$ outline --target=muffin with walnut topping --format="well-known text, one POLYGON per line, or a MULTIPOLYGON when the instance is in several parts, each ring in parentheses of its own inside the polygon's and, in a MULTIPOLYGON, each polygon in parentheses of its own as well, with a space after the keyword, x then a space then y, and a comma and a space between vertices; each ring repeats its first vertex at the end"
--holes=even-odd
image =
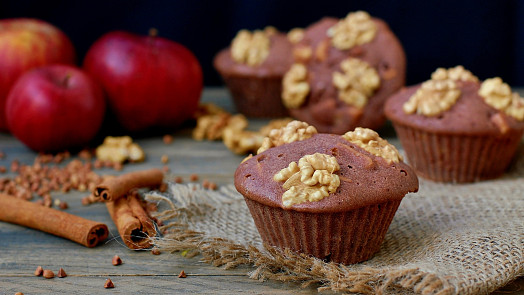
POLYGON ((397 150, 375 132, 369 129, 358 128, 343 135, 319 134, 316 129, 302 122, 295 121, 280 130, 272 132, 259 153, 240 164, 235 173, 235 187, 243 195, 264 243, 282 249, 286 248, 325 260, 346 264, 357 263, 371 258, 374 253, 378 251, 390 224, 401 201, 406 194, 418 191, 418 180, 416 174, 408 165, 404 164, 397 150))
POLYGON ((292 46, 286 35, 268 26, 265 30, 258 30, 251 32, 247 30, 240 30, 232 42, 231 46, 220 51, 214 59, 214 66, 225 82, 233 98, 237 111, 249 117, 283 117, 288 114, 287 110, 283 105, 280 98, 282 78, 284 74, 289 68, 292 62, 291 51, 292 46))
POLYGON ((432 74, 431 79, 421 84, 404 89, 388 99, 385 108, 386 115, 390 119, 405 150, 409 162, 420 176, 442 182, 471 182, 498 177, 507 169, 517 149, 524 131, 524 99, 511 91, 510 87, 499 78, 487 79, 481 83, 474 75, 460 66, 448 69, 439 68, 432 74))
POLYGON ((342 134, 358 126, 377 129, 385 122, 383 107, 385 99, 405 85, 406 58, 401 44, 385 22, 362 11, 349 13, 345 19, 325 18, 307 27, 302 34, 296 37, 296 43, 293 49, 294 62, 283 78, 282 100, 292 116, 313 125, 321 132, 342 134))

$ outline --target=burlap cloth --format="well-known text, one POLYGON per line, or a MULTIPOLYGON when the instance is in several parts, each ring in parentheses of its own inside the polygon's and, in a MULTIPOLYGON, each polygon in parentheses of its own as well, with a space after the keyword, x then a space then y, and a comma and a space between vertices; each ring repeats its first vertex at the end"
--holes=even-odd
POLYGON ((300 282, 305 286, 313 284, 321 291, 328 290, 350 293, 381 294, 485 294, 493 291, 524 274, 524 158, 522 147, 514 164, 508 172, 499 179, 471 184, 442 184, 420 179, 420 193, 407 195, 403 200, 395 216, 380 250, 371 260, 358 264, 345 266, 287 252, 283 253, 269 247, 264 248, 243 198, 231 184, 216 191, 207 190, 196 184, 171 184, 166 194, 149 193, 147 199, 166 203, 168 208, 160 212, 158 218, 165 224, 159 228, 165 235, 154 239, 155 244, 165 251, 182 251, 187 256, 201 254, 204 261, 227 268, 245 264, 253 268, 248 275, 255 279, 269 279, 300 282))

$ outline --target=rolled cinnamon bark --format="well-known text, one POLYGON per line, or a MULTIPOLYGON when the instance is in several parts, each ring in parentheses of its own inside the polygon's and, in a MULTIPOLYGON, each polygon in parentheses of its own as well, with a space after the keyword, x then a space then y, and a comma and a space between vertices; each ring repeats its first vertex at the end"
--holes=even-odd
POLYGON ((106 202, 107 208, 115 224, 124 243, 131 249, 141 249, 148 248, 152 245, 149 237, 154 237, 156 234, 156 230, 153 222, 148 216, 141 204, 137 191, 130 191, 126 196, 118 198, 115 202, 106 202))
POLYGON ((104 202, 114 201, 128 193, 132 188, 151 187, 156 187, 162 185, 164 174, 160 169, 150 169, 146 170, 138 171, 128 173, 115 177, 106 179, 94 189, 94 195, 101 198, 104 202))
POLYGON ((35 229, 68 239, 88 247, 93 247, 107 238, 108 234, 108 229, 106 225, 95 221, 90 220, 58 210, 46 207, 27 201, 19 199, 13 196, 0 193, 0 221, 3 221, 35 229))

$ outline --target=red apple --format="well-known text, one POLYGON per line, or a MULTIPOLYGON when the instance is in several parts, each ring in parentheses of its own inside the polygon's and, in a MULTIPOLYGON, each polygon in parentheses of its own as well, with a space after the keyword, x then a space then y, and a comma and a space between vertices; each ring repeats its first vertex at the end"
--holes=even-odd
POLYGON ((96 135, 102 123, 105 112, 105 100, 102 88, 90 77, 80 69, 70 65, 49 65, 32 70, 22 75, 12 88, 8 96, 6 105, 7 121, 11 133, 33 150, 41 152, 51 152, 64 150, 85 145, 96 135))
POLYGON ((25 72, 33 68, 45 65, 59 63, 74 65, 75 61, 75 50, 71 42, 68 38, 61 30, 50 24, 36 19, 19 18, 0 20, 0 126, 0 130, 7 130, 5 118, 5 103, 9 90, 17 79, 25 72))
POLYGON ((185 47, 173 41, 151 34, 147 36, 142 36, 122 31, 114 31, 106 34, 96 41, 87 52, 84 62, 84 69, 94 77, 102 86, 106 93, 110 107, 121 125, 129 131, 139 131, 152 127, 174 128, 186 120, 192 117, 198 106, 203 86, 202 70, 196 57, 185 47))

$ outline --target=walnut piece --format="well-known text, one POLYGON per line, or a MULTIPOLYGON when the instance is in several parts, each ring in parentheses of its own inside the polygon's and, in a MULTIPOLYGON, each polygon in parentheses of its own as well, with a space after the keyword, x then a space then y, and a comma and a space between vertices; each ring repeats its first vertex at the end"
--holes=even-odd
POLYGON ((286 143, 291 143, 291 142, 304 140, 312 137, 312 135, 317 133, 316 128, 304 122, 298 121, 294 121, 290 122, 285 126, 278 129, 274 129, 269 132, 268 136, 264 138, 261 147, 258 149, 257 154, 261 153, 269 148, 282 145, 286 143))
POLYGON ((286 126, 291 122, 294 120, 290 118, 283 118, 281 119, 274 119, 270 121, 265 125, 260 128, 259 131, 263 136, 269 136, 270 132, 274 129, 278 129, 282 128, 286 126))
POLYGON ((477 78, 468 71, 459 66, 460 67, 451 68, 447 70, 442 68, 437 69, 432 75, 432 79, 422 83, 421 87, 403 104, 403 111, 407 114, 411 114, 415 113, 430 117, 431 116, 436 116, 450 109, 456 102, 460 96, 461 92, 456 83, 457 79, 461 80, 476 81, 477 78))
POLYGON ((331 42, 334 47, 341 50, 346 50, 358 45, 367 43, 373 40, 376 34, 377 29, 375 24, 368 13, 363 11, 356 11, 358 12, 349 13, 345 18, 341 20, 335 25, 328 30, 328 36, 333 37, 331 42))
POLYGON ((333 173, 341 168, 334 156, 318 153, 314 153, 316 154, 303 156, 298 162, 291 162, 288 167, 284 168, 274 175, 273 179, 278 182, 284 182, 283 186, 286 190, 282 196, 282 203, 284 207, 289 207, 295 204, 303 203, 307 201, 311 202, 315 201, 319 201, 336 191, 340 184, 339 176, 333 173))
POLYGON ((231 127, 240 130, 246 128, 248 124, 246 117, 240 114, 232 116, 231 114, 219 108, 210 108, 211 113, 207 115, 200 115, 197 119, 197 124, 193 131, 192 135, 193 139, 200 141, 205 139, 210 140, 220 140, 223 136, 223 132, 226 127, 231 127))
POLYGON ((258 132, 250 131, 227 126, 223 131, 223 141, 227 148, 236 154, 245 154, 249 152, 255 152, 262 144, 264 138, 265 137, 258 132))
POLYGON ((487 104, 498 110, 502 111, 520 121, 524 120, 524 99, 517 93, 512 93, 510 86, 506 83, 504 83, 500 77, 494 77, 496 78, 487 79, 482 83, 478 92, 487 104))
POLYGON ((431 76, 432 80, 444 80, 449 79, 457 81, 464 81, 479 82, 478 78, 469 71, 464 68, 464 67, 460 65, 453 68, 443 69, 445 68, 439 68, 434 72, 433 72, 431 76))
POLYGON ((382 139, 377 132, 367 128, 358 127, 353 131, 348 132, 342 135, 344 139, 357 145, 372 154, 384 158, 389 163, 402 161, 402 157, 396 148, 386 140, 382 139))
POLYGON ((294 28, 290 30, 287 35, 288 40, 293 44, 295 44, 301 41, 304 37, 304 29, 302 28, 294 28))
POLYGON ((249 66, 255 66, 259 65, 265 61, 269 54, 270 48, 270 40, 268 36, 268 31, 271 35, 270 30, 266 31, 255 30, 253 33, 247 30, 240 30, 233 40, 231 46, 231 56, 236 62, 246 64, 249 66))
POLYGON ((283 87, 282 98, 284 105, 288 108, 297 108, 301 106, 305 101, 305 99, 309 93, 310 87, 307 81, 307 70, 305 65, 296 63, 292 65, 288 72, 284 75, 283 80, 283 87))
POLYGON ((140 146, 132 141, 131 137, 127 136, 117 137, 107 136, 104 140, 103 144, 96 148, 96 156, 98 160, 105 161, 110 161, 114 163, 122 163, 126 161, 137 162, 144 161, 145 157, 145 153, 140 146))
POLYGON ((380 85, 380 78, 376 70, 364 61, 354 58, 349 58, 342 61, 340 65, 342 72, 333 72, 332 80, 333 84, 338 90, 339 99, 346 103, 346 104, 354 106, 358 108, 363 108, 366 104, 369 98, 380 85))

